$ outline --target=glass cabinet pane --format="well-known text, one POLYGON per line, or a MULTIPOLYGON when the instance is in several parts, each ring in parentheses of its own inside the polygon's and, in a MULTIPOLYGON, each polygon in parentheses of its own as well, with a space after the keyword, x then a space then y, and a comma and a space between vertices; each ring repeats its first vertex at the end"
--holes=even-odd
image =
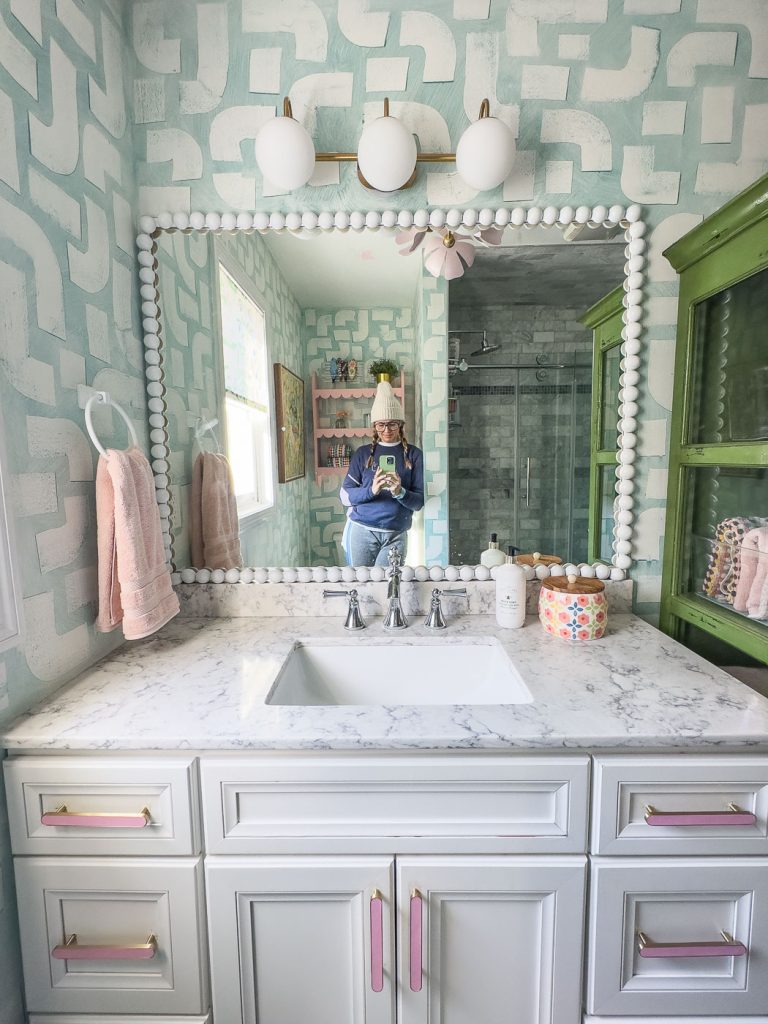
POLYGON ((768 468, 736 468, 722 467, 689 467, 684 471, 683 484, 687 522, 684 537, 682 589, 684 593, 697 594, 756 620, 768 621, 768 468))
POLYGON ((621 352, 620 344, 602 352, 602 384, 600 410, 600 450, 613 450, 617 448, 618 393, 619 387, 621 352))
POLYGON ((609 563, 613 555, 612 543, 613 539, 614 515, 613 507, 615 498, 616 468, 615 464, 602 464, 597 467, 598 471, 598 502, 599 516, 598 523, 599 533, 597 550, 599 559, 609 563))
POLYGON ((694 312, 693 369, 689 426, 689 444, 701 444, 768 439, 768 344, 766 340, 766 320, 768 316, 768 268, 698 303, 694 312))

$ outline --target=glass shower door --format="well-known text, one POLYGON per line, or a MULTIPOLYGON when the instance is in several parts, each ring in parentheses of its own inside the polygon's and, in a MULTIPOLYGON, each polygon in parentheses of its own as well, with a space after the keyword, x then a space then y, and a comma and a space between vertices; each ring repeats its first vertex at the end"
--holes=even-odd
POLYGON ((517 459, 518 488, 516 545, 524 550, 559 555, 565 560, 577 562, 586 559, 589 486, 590 367, 542 368, 536 369, 520 369, 516 408, 518 448, 517 459))

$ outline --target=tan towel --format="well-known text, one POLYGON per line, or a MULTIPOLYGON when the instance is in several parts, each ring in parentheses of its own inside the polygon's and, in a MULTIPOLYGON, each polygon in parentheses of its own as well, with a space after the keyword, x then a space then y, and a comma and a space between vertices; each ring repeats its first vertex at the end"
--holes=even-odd
POLYGON ((193 467, 190 516, 190 543, 192 563, 195 568, 230 569, 242 565, 237 508, 231 468, 225 456, 217 453, 204 452, 198 455, 193 467))
POLYGON ((125 639, 139 639, 152 634, 179 612, 178 598, 173 591, 170 574, 165 558, 159 512, 155 496, 154 476, 147 459, 137 447, 123 451, 109 450, 98 458, 96 482, 99 606, 96 627, 100 632, 111 632, 122 622, 125 639))

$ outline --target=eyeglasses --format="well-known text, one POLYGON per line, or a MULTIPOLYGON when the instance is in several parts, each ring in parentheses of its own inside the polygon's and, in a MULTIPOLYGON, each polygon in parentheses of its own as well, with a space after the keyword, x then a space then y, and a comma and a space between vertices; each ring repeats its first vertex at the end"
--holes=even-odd
POLYGON ((400 425, 400 421, 385 421, 381 422, 377 422, 373 425, 379 430, 390 430, 398 428, 400 425))

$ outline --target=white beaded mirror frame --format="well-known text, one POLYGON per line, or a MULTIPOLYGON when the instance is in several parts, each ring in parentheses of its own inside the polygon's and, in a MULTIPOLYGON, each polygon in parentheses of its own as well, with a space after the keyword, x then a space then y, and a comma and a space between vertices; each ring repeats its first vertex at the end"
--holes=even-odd
MULTIPOLYGON (((626 238, 620 390, 618 394, 616 492, 611 566, 601 563, 529 568, 530 578, 574 572, 583 576, 623 580, 632 564, 634 468, 637 441, 636 422, 642 327, 646 229, 640 205, 582 206, 449 210, 435 209, 338 212, 170 213, 140 217, 137 242, 152 464, 167 560, 174 571, 171 531, 172 507, 168 476, 168 428, 163 369, 161 316, 154 237, 161 231, 231 232, 236 231, 354 231, 417 227, 565 227, 572 223, 596 227, 622 225, 626 238)), ((233 583, 364 582, 383 580, 385 569, 378 567, 320 567, 208 569, 187 568, 173 572, 173 583, 233 583)), ((422 581, 487 580, 491 576, 487 566, 405 567, 402 578, 422 581)))

